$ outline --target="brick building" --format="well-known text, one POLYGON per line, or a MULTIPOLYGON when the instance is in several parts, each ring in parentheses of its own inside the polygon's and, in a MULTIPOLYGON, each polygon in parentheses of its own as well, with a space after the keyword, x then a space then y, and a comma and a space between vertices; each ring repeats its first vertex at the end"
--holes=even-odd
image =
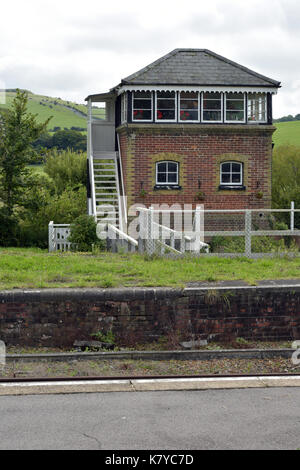
POLYGON ((127 208, 136 203, 150 204, 204 204, 205 209, 222 209, 269 208, 271 204, 271 173, 272 135, 275 129, 272 123, 272 95, 277 93, 280 83, 205 49, 176 49, 139 71, 121 80, 120 84, 107 92, 87 97, 89 108, 88 134, 89 182, 89 214, 97 214, 99 205, 113 204, 118 212, 117 224, 126 230, 127 208), (127 207, 121 205, 121 195, 127 196, 127 207), (101 114, 103 110, 101 103, 105 103, 105 117, 101 114))

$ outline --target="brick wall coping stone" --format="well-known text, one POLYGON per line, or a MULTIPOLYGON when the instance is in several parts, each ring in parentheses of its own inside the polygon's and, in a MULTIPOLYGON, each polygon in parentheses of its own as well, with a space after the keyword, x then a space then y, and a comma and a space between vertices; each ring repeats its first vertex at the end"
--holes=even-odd
POLYGON ((21 302, 62 301, 100 301, 113 300, 117 301, 144 300, 159 300, 159 299, 201 295, 210 290, 219 291, 229 290, 233 291, 245 290, 268 291, 288 290, 293 289, 300 290, 300 280, 289 280, 281 280, 261 281, 255 286, 247 284, 241 281, 227 281, 216 283, 200 283, 195 283, 191 286, 184 288, 156 287, 152 287, 100 288, 71 288, 17 289, 0 291, 0 303, 21 302))

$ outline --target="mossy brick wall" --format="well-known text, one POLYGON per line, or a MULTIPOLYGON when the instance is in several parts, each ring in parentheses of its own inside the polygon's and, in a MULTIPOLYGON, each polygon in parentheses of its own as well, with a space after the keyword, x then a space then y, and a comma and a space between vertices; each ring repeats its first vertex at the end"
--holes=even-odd
POLYGON ((126 194, 128 198, 128 206, 137 203, 141 203, 147 206, 154 204, 204 204, 204 209, 271 208, 271 177, 272 135, 275 129, 272 125, 227 125, 151 124, 129 124, 121 126, 117 129, 119 134, 126 194), (179 162, 179 185, 183 188, 176 190, 155 190, 155 163, 160 160, 173 160, 179 162), (220 190, 220 163, 227 160, 243 162, 244 183, 246 190, 220 190), (200 202, 194 198, 199 190, 205 194, 205 199, 200 202), (146 196, 141 197, 141 189, 147 192, 146 196), (262 193, 262 199, 258 198, 258 193, 262 193))
POLYGON ((300 287, 277 287, 255 287, 220 289, 172 289, 166 288, 104 289, 47 289, 39 291, 12 291, 0 292, 0 337, 7 345, 38 346, 72 346, 74 340, 91 339, 91 334, 99 331, 106 332, 111 329, 124 345, 132 345, 136 342, 149 342, 163 335, 182 333, 182 339, 190 339, 192 334, 201 339, 212 338, 216 341, 238 337, 263 340, 285 340, 300 339, 300 287))

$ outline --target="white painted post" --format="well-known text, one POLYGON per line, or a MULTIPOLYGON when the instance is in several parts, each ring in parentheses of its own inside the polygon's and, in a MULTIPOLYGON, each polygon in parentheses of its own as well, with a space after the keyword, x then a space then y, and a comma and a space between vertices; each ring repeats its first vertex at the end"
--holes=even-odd
POLYGON ((245 213, 245 255, 246 257, 250 257, 251 255, 251 232, 252 226, 251 215, 251 210, 246 210, 245 213))
POLYGON ((54 234, 54 225, 53 221, 50 221, 48 227, 48 251, 51 252, 55 251, 54 234))
POLYGON ((293 231, 294 231, 294 201, 291 201, 291 205, 290 218, 290 230, 293 231))

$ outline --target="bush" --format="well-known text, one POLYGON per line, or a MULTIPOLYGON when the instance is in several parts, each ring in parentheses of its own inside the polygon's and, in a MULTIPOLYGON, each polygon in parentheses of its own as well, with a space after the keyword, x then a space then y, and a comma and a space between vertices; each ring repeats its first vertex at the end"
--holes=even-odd
POLYGON ((100 249, 104 249, 104 244, 103 240, 99 240, 96 233, 96 229, 97 225, 93 216, 85 215, 81 215, 71 224, 70 228, 70 232, 69 241, 74 244, 73 249, 77 251, 92 251, 94 246, 100 249))
MULTIPOLYGON (((289 237, 278 239, 268 236, 252 236, 251 248, 253 253, 274 253, 297 252, 299 251, 294 241, 284 239, 289 237)), ((228 237, 216 236, 212 238, 210 243, 211 253, 245 253, 245 239, 243 236, 239 237, 228 237)))
POLYGON ((55 184, 57 194, 60 194, 67 188, 74 188, 80 185, 86 185, 87 173, 87 165, 86 154, 81 152, 74 152, 70 150, 58 151, 55 149, 48 154, 44 167, 44 171, 51 177, 55 184))

